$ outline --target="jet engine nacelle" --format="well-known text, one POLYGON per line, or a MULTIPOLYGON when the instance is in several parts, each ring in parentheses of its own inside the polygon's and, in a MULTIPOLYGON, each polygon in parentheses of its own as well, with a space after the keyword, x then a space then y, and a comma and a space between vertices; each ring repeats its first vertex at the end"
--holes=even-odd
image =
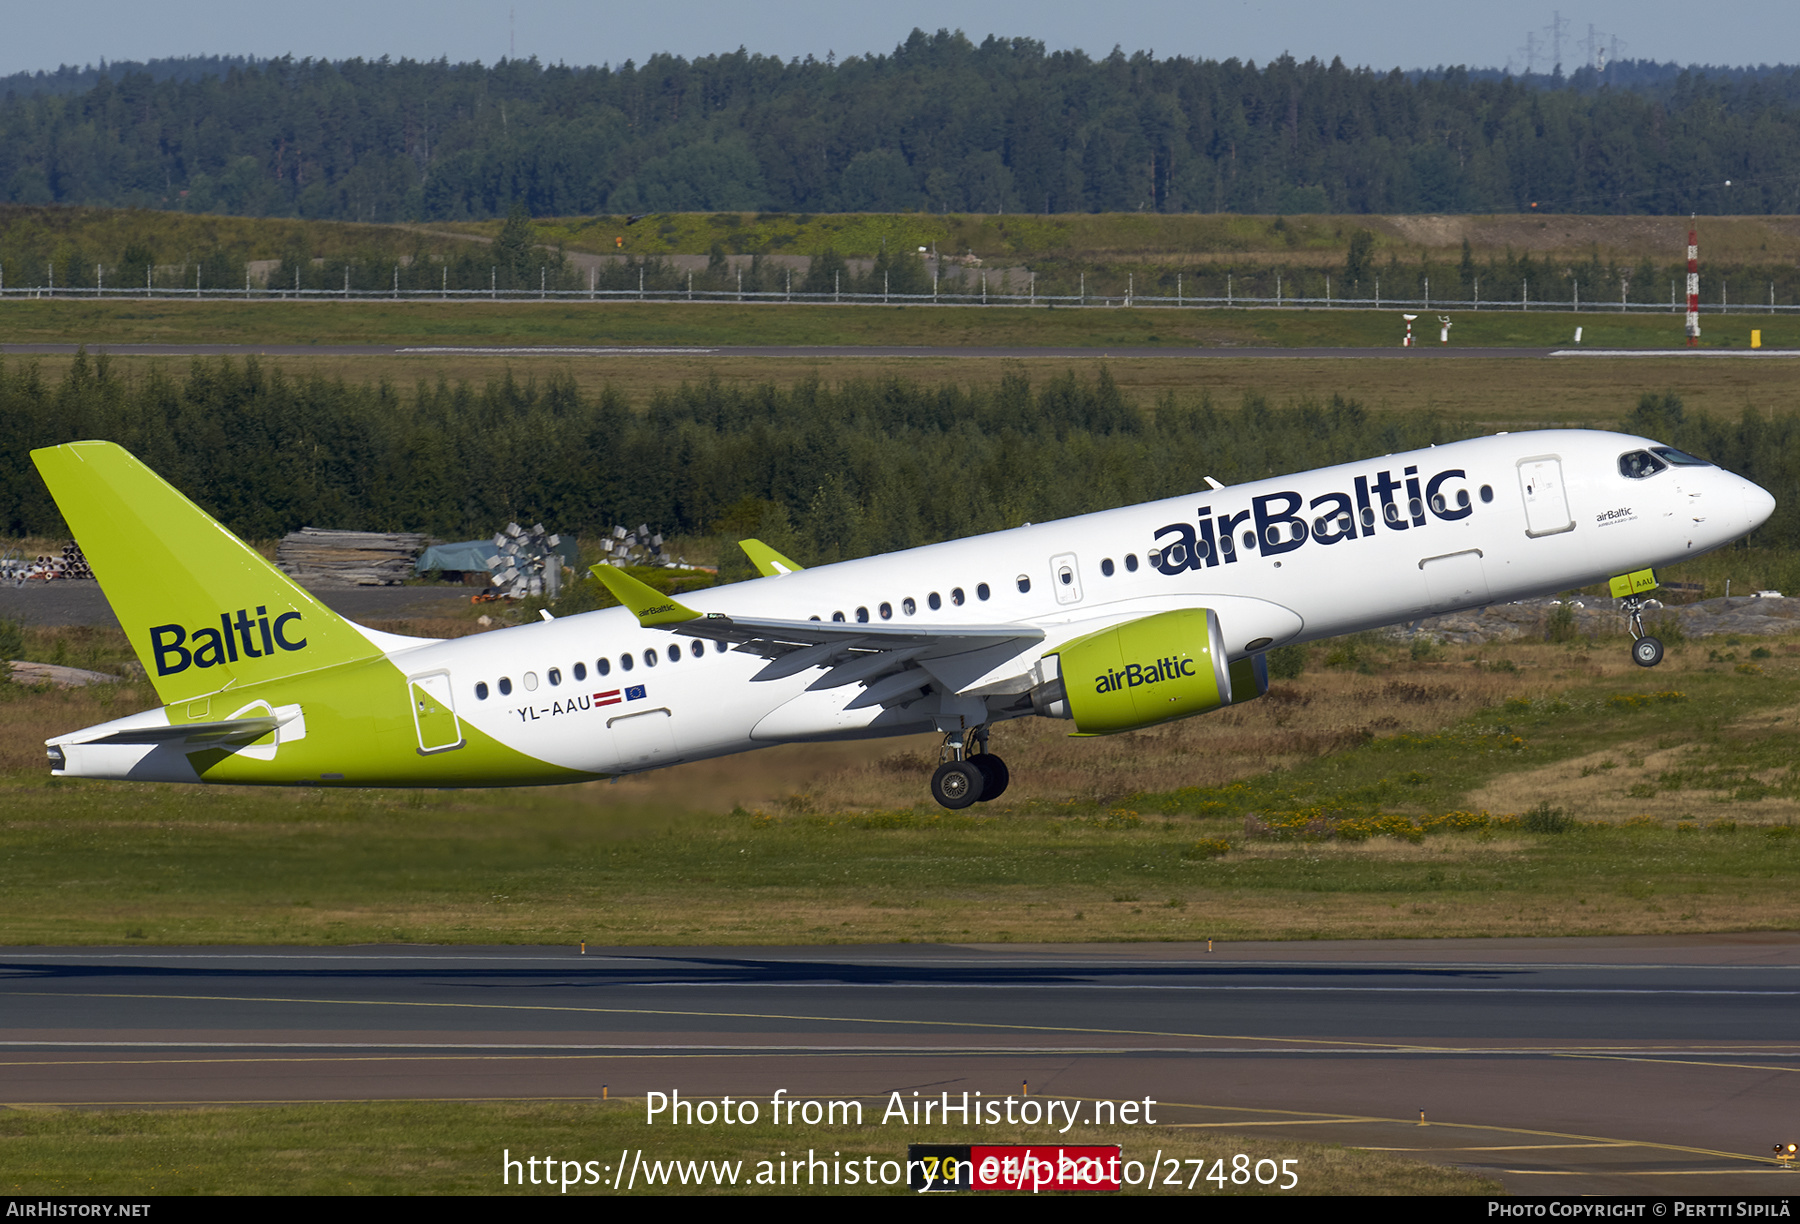
POLYGON ((1261 654, 1228 665, 1218 615, 1210 609, 1183 609, 1145 617, 1077 638, 1062 645, 1039 664, 1039 683, 1030 691, 1033 709, 1042 716, 1073 719, 1080 735, 1106 734, 1146 727, 1253 699, 1267 691, 1267 667, 1261 654))

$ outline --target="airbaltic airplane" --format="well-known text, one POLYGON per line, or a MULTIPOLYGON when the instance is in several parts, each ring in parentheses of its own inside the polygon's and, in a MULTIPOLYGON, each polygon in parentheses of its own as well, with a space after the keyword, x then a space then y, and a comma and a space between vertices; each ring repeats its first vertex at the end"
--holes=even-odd
MULTIPOLYGON (((1242 702, 1265 693, 1267 649, 1589 584, 1610 577, 1631 613, 1655 580, 1647 571, 1723 546, 1769 519, 1775 500, 1751 482, 1649 439, 1585 430, 1492 436, 1227 488, 1208 478, 1205 492, 807 570, 754 540, 744 546, 765 577, 672 600, 610 566, 594 572, 625 606, 454 640, 409 638, 362 628, 333 613, 124 450, 107 442, 79 442, 33 452, 37 464, 165 705, 47 741, 55 775, 153 781, 343 786, 459 787, 557 783, 609 777, 771 745, 939 731, 945 739, 931 793, 948 808, 996 798, 1008 783, 1006 765, 986 748, 992 723, 1031 714, 1070 720, 1079 736, 1132 730, 1242 702)), ((1653 667, 1662 647, 1639 631, 1633 658, 1653 667)))

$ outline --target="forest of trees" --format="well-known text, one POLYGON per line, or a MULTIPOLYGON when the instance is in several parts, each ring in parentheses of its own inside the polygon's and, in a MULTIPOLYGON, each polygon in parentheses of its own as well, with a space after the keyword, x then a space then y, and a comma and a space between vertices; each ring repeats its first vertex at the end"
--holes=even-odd
MULTIPOLYGON (((140 381, 121 378, 105 360, 81 357, 59 382, 45 381, 31 362, 0 361, 0 535, 54 537, 66 530, 28 455, 31 449, 86 437, 120 442, 234 531, 250 539, 271 539, 301 526, 423 531, 447 538, 483 537, 510 520, 544 523, 563 532, 591 533, 617 522, 649 522, 670 535, 757 536, 811 565, 1191 492, 1204 472, 1229 484, 1472 436, 1486 428, 1431 416, 1373 416, 1349 398, 1277 406, 1254 394, 1228 407, 1202 395, 1166 397, 1149 413, 1128 402, 1104 374, 1090 383, 1068 375, 1035 385, 1020 373, 989 389, 893 380, 793 386, 689 384, 635 406, 613 391, 588 396, 565 378, 415 387, 290 378, 249 361, 197 360, 183 378, 154 370, 140 381)), ((1751 478, 1777 496, 1777 515, 1753 537, 1767 546, 1800 546, 1800 414, 1766 418, 1749 409, 1735 420, 1687 414, 1674 396, 1648 396, 1620 405, 1623 428, 1669 441, 1751 478)))
POLYGON ((499 216, 519 201, 535 216, 668 211, 820 211, 1385 213, 1408 212, 1793 213, 1800 204, 1800 72, 1657 72, 1612 65, 1630 85, 1616 88, 1594 73, 1523 80, 1455 69, 1408 75, 1282 58, 1265 64, 1047 52, 1040 42, 916 32, 892 53, 825 62, 735 54, 580 69, 514 60, 493 65, 374 61, 177 62, 176 68, 74 71, 12 83, 0 103, 0 202, 112 205, 351 220, 448 219, 499 216))

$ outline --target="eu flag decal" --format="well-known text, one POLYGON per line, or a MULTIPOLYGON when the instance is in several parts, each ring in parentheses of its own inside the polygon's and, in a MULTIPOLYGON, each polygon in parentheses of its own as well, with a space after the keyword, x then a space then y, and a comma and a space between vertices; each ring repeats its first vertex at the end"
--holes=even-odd
POLYGON ((643 699, 646 695, 646 687, 641 686, 630 686, 625 689, 625 700, 632 701, 643 699))

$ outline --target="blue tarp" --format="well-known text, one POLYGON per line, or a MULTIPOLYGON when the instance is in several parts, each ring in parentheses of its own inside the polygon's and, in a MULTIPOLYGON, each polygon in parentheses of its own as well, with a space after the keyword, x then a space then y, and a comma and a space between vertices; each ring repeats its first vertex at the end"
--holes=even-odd
MULTIPOLYGON (((499 555, 499 551, 491 539, 439 544, 428 548, 421 554, 416 563, 416 572, 422 574, 432 571, 492 572, 487 565, 488 560, 499 555)), ((579 551, 574 537, 564 536, 555 548, 569 568, 579 568, 579 551)))

